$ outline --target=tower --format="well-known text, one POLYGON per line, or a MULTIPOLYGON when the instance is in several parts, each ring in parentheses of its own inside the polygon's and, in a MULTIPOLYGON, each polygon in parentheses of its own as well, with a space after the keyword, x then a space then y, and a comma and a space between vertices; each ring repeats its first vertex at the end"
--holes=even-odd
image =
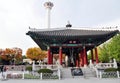
POLYGON ((50 27, 50 20, 51 22, 50 17, 50 12, 53 6, 53 3, 49 1, 47 2, 45 2, 44 5, 47 11, 46 20, 46 25, 49 30, 50 27))

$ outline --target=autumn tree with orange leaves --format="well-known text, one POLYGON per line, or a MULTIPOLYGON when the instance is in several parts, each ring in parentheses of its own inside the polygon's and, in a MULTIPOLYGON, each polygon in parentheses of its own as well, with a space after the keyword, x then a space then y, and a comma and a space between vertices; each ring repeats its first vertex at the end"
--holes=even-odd
POLYGON ((47 57, 47 52, 42 50, 40 49, 42 48, 35 47, 33 48, 29 48, 26 53, 26 57, 32 60, 39 61, 37 60, 42 60, 47 57))
POLYGON ((11 62, 15 61, 13 62, 17 61, 17 62, 21 60, 22 60, 22 49, 18 48, 14 48, 10 49, 11 48, 7 48, 4 50, 0 49, 0 56, 1 60, 9 62, 13 63, 11 62))

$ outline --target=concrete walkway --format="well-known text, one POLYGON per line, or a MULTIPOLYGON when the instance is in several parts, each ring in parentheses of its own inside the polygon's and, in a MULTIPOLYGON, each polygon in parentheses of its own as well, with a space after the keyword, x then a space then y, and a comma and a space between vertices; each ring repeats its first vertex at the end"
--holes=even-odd
POLYGON ((1 82, 6 83, 120 83, 120 79, 116 78, 111 79, 107 78, 106 79, 92 78, 66 78, 68 79, 54 80, 34 80, 36 79, 33 80, 29 79, 31 80, 27 79, 23 79, 25 80, 19 79, 9 79, 5 81, 1 81, 0 79, 0 83, 3 83, 1 82))

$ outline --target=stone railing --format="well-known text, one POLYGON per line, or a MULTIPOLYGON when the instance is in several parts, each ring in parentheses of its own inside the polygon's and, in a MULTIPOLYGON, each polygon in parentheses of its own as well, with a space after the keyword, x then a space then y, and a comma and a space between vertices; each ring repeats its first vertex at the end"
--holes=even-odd
POLYGON ((1 80, 6 79, 42 79, 40 80, 45 79, 59 79, 60 81, 61 77, 61 72, 59 68, 56 72, 50 73, 42 73, 38 74, 37 72, 30 72, 26 71, 22 72, 21 71, 17 72, 19 71, 14 72, 16 71, 10 71, 4 72, 1 74, 0 72, 0 79, 3 79, 1 80))
POLYGON ((6 69, 6 71, 24 71, 26 69, 26 65, 4 65, 4 66, 6 69))
POLYGON ((114 63, 98 63, 95 67, 99 69, 103 69, 110 68, 114 68, 114 63))
POLYGON ((0 75, 0 79, 17 79, 15 78, 20 79, 24 79, 24 74, 29 74, 29 72, 27 71, 22 72, 20 71, 8 71, 4 72, 1 72, 0 75))
POLYGON ((99 74, 99 78, 120 78, 120 72, 119 71, 113 72, 101 72, 100 70, 99 74))
POLYGON ((120 76, 120 72, 114 72, 117 74, 115 74, 108 72, 104 72, 105 69, 110 68, 118 68, 117 65, 117 63, 115 59, 113 59, 113 63, 103 63, 93 64, 91 60, 90 61, 89 67, 94 69, 96 73, 97 78, 101 77, 99 78, 105 77, 112 77, 112 75, 115 77, 114 75, 117 75, 118 79, 120 76), (109 76, 109 75, 110 75, 111 76, 109 76))
POLYGON ((101 63, 93 64, 91 60, 90 61, 89 67, 91 68, 95 68, 94 67, 98 69, 102 69, 111 68, 118 68, 117 65, 117 63, 115 59, 113 59, 113 63, 101 63))
POLYGON ((59 66, 57 65, 34 65, 33 67, 32 65, 33 71, 36 71, 40 69, 45 69, 58 70, 59 68, 59 66))
POLYGON ((109 72, 105 72, 104 69, 100 69, 100 70, 94 67, 93 69, 95 70, 97 78, 120 78, 120 71, 115 71, 111 72, 113 71, 109 72))
POLYGON ((62 66, 58 65, 51 65, 39 64, 36 65, 34 61, 33 62, 32 67, 33 71, 35 71, 41 69, 47 69, 45 68, 53 70, 57 70, 62 66))

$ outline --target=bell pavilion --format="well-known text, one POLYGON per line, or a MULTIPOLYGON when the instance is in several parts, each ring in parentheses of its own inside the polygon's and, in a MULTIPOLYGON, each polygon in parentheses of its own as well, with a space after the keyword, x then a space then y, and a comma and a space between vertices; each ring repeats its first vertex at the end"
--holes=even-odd
POLYGON ((52 28, 48 29, 29 29, 31 30, 27 32, 27 36, 28 34, 37 44, 42 50, 47 50, 48 54, 47 53, 48 58, 47 56, 48 61, 47 64, 53 64, 53 54, 59 54, 59 64, 62 65, 64 64, 64 62, 62 58, 62 56, 64 53, 66 57, 67 56, 68 59, 67 60, 68 65, 66 66, 76 66, 78 67, 87 66, 88 64, 87 52, 90 51, 91 51, 91 59, 93 63, 99 63, 98 57, 98 53, 97 46, 98 46, 105 42, 114 36, 120 31, 116 30, 105 30, 83 29, 82 28, 76 29, 72 29, 71 25, 69 23, 65 28, 61 28, 55 29, 52 28))
POLYGON ((29 29, 31 30, 27 32, 27 36, 28 34, 37 44, 42 50, 47 50, 48 54, 47 64, 53 64, 53 55, 58 53, 59 57, 58 61, 60 65, 63 65, 65 61, 66 63, 65 65, 70 66, 78 66, 76 67, 83 66, 87 66, 88 64, 87 52, 90 51, 91 51, 91 57, 92 62, 99 63, 98 56, 97 46, 98 46, 105 42, 114 36, 120 31, 116 30, 92 30, 86 28, 82 29, 83 28, 75 29, 71 29, 74 28, 70 23, 67 24, 65 28, 60 28, 56 29, 50 28, 50 11, 54 5, 53 4, 53 3, 48 1, 47 3, 46 1, 44 5, 47 11, 47 19, 46 21, 47 29, 42 30, 38 29, 29 29), (65 56, 65 60, 64 62, 63 59, 63 53, 65 56))

